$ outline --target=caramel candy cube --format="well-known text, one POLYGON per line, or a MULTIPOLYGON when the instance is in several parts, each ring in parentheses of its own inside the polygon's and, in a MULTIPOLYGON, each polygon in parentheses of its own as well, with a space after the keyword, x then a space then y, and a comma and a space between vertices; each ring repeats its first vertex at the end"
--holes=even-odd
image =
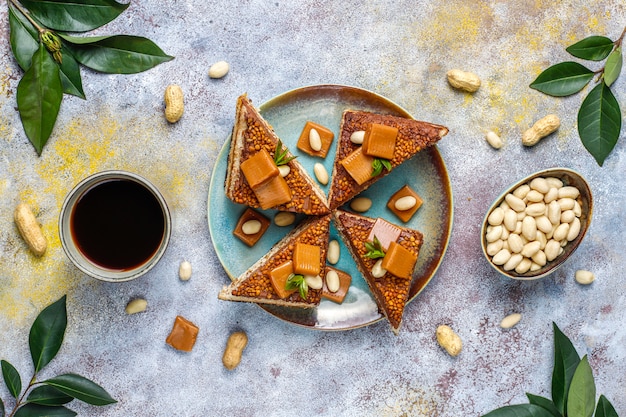
POLYGON ((351 284, 351 275, 343 271, 330 266, 326 266, 326 272, 325 276, 328 276, 328 272, 333 269, 338 275, 340 283, 339 289, 334 293, 328 290, 325 279, 322 293, 322 297, 330 300, 336 303, 342 303, 346 296, 348 291, 351 284))
POLYGON ((189 352, 191 351, 196 341, 197 335, 199 331, 199 328, 191 322, 180 316, 176 316, 173 327, 170 333, 166 339, 166 343, 178 350, 189 352))
POLYGON ((346 170, 351 177, 360 185, 372 178, 373 169, 372 165, 374 158, 363 153, 362 147, 359 147, 344 158, 340 163, 346 170))
POLYGON ((253 247, 268 229, 270 224, 270 220, 262 214, 250 208, 247 208, 240 217, 233 232, 233 234, 248 246, 253 247), (256 234, 247 234, 243 232, 243 225, 250 220, 258 220, 261 224, 261 228, 256 234))
POLYGON ((399 218, 404 222, 408 222, 421 206, 423 203, 423 201, 419 195, 411 188, 407 185, 405 185, 395 193, 392 195, 387 204, 387 207, 399 218), (395 204, 399 199, 408 196, 413 196, 416 200, 416 204, 411 208, 407 210, 400 210, 396 209, 395 204))
POLYGON ((294 273, 293 268, 293 261, 288 261, 275 268, 270 272, 270 280, 274 290, 278 296, 283 300, 296 291, 297 290, 286 290, 286 283, 290 276, 294 273))
POLYGON ((368 241, 373 242, 375 237, 378 239, 383 249, 386 251, 389 249, 391 243, 397 241, 401 233, 401 229, 397 226, 381 218, 377 218, 368 236, 368 241))
POLYGON ((399 278, 411 279, 412 275, 417 259, 417 254, 414 253, 395 242, 391 242, 389 248, 382 261, 382 267, 389 273, 399 278))
POLYGON ((265 210, 291 201, 292 197, 291 191, 285 179, 279 175, 272 178, 264 184, 253 190, 260 204, 261 209, 265 210))
POLYGON ((267 151, 268 150, 262 149, 241 163, 241 169, 247 181, 252 189, 255 190, 273 178, 279 176, 279 171, 273 159, 267 151))
POLYGON ((377 158, 392 160, 394 155, 395 145, 398 132, 397 128, 380 124, 371 123, 366 131, 362 146, 363 152, 367 155, 377 158))
POLYGON ((297 144, 297 148, 306 153, 312 156, 317 156, 325 159, 334 138, 334 133, 329 129, 319 124, 309 121, 307 121, 302 131, 297 144), (311 129, 315 129, 320 139, 321 149, 316 151, 311 146, 311 129))
POLYGON ((321 251, 319 246, 312 245, 301 243, 296 243, 293 252, 293 270, 295 274, 308 275, 315 276, 320 274, 321 268, 320 263, 321 251))

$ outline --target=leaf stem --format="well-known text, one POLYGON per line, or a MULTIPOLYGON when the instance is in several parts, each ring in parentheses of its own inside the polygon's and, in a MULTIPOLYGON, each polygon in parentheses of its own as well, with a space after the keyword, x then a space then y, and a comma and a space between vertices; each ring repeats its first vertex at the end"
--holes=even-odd
POLYGON ((8 0, 18 11, 24 15, 29 22, 37 29, 40 34, 45 32, 47 30, 43 28, 30 16, 30 14, 15 0, 8 0))
POLYGON ((626 38, 626 27, 625 27, 620 37, 614 42, 615 48, 618 48, 622 43, 625 36, 626 38))
MULTIPOLYGON (((17 400, 16 404, 13 410, 8 416, 9 417, 14 417, 15 414, 21 406, 23 402, 26 395, 32 387, 36 384, 37 384, 36 377, 36 372, 31 379, 28 385, 24 391, 17 400)), ((14 0, 10 0, 8 1, 12 1, 14 0)))

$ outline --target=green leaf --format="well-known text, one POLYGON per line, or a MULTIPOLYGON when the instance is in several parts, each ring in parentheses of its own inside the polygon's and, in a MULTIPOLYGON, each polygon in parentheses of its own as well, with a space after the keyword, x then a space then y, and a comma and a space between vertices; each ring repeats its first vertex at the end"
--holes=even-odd
POLYGON ((586 354, 581 360, 575 371, 569 390, 567 402, 567 417, 592 417, 595 406, 595 401, 596 389, 594 379, 586 354))
POLYGON ((75 412, 64 407, 52 407, 34 404, 26 404, 18 409, 14 416, 15 417, 72 417, 78 415, 75 412))
POLYGON ((42 385, 33 389, 29 394, 27 398, 27 403, 33 403, 48 406, 60 406, 65 404, 75 399, 71 396, 70 396, 51 386, 42 385))
POLYGON ((28 9, 30 13, 50 29, 72 32, 85 32, 99 27, 113 20, 121 14, 130 5, 118 3, 113 0, 20 0, 20 3, 28 9))
POLYGON ((366 248, 367 252, 366 252, 365 256, 371 259, 375 259, 382 258, 386 255, 383 247, 378 238, 375 235, 372 242, 365 241, 364 244, 366 248))
POLYGON ((94 382, 82 376, 74 374, 64 374, 41 382, 56 388, 64 393, 87 403, 100 406, 118 402, 110 396, 103 388, 94 382))
POLYGON ((303 275, 299 274, 291 274, 288 278, 285 284, 285 290, 298 290, 301 298, 304 300, 308 297, 308 285, 303 275))
POLYGON ((289 152, 287 148, 284 147, 281 140, 279 139, 275 150, 274 159, 276 166, 280 166, 286 164, 298 156, 293 156, 289 157, 287 156, 289 152))
POLYGON ((83 89, 79 63, 76 60, 69 49, 64 45, 61 50, 63 58, 62 64, 60 66, 60 75, 64 93, 70 94, 85 99, 85 95, 83 89))
POLYGON ((528 393, 526 393, 530 404, 538 405, 539 406, 550 412, 553 417, 562 417, 562 415, 551 400, 546 398, 528 393))
POLYGON ((555 348, 554 346, 554 363, 552 379, 552 400, 557 409, 561 414, 565 414, 565 409, 567 402, 567 396, 572 378, 580 360, 579 356, 570 340, 561 331, 555 323, 553 323, 555 348))
POLYGON ((159 64, 172 60, 172 56, 167 55, 153 42, 147 38, 125 35, 120 35, 100 37, 77 37, 59 34, 61 38, 68 42, 71 50, 78 62, 96 71, 105 73, 124 74, 138 73, 154 67, 159 64))
POLYGON ((14 398, 18 398, 22 389, 22 385, 21 378, 18 372, 13 365, 3 359, 0 363, 4 380, 7 387, 10 393, 14 398))
POLYGON ((507 406, 494 410, 483 416, 484 417, 554 417, 551 413, 545 409, 537 405, 531 404, 521 404, 515 405, 507 406))
POLYGON ((578 92, 593 78, 594 73, 579 63, 573 62, 563 62, 552 66, 543 71, 530 85, 531 88, 552 96, 558 97, 567 96, 578 92))
MULTIPOLYGON (((11 5, 9 5, 9 18, 11 34, 10 35, 10 41, 13 53, 18 63, 23 70, 30 69, 32 57, 39 47, 39 37, 37 31, 25 17, 11 5)), ((77 96, 84 99, 85 97, 83 90, 79 64, 73 56, 68 48, 64 45, 61 50, 63 57, 63 61, 60 67, 60 75, 63 87, 63 92, 69 94, 77 96)))
POLYGON ((598 61, 602 60, 607 57, 613 48, 614 42, 610 39, 603 36, 590 36, 572 45, 565 50, 570 53, 570 54, 578 58, 589 60, 598 61))
POLYGON ((621 112, 619 104, 609 88, 604 82, 601 82, 590 92, 583 102, 579 110, 578 117, 578 130, 582 143, 592 156, 596 159, 597 163, 601 166, 614 147, 618 140, 621 128, 621 112))
POLYGON ((62 344, 67 323, 66 300, 65 295, 44 309, 38 316, 31 327, 29 338, 29 343, 31 355, 36 373, 49 363, 57 353, 62 344))
POLYGON ((39 47, 39 40, 37 31, 32 25, 13 5, 9 3, 10 44, 12 49, 13 54, 19 66, 25 71, 31 66, 32 57, 39 47))
POLYGON ((598 401, 597 407, 596 408, 595 417, 618 417, 618 415, 612 404, 609 401, 604 395, 601 395, 598 401))
POLYGON ((622 68, 623 58, 622 51, 621 47, 617 47, 609 56, 605 64, 604 75, 604 81, 609 88, 618 77, 620 73, 622 68))

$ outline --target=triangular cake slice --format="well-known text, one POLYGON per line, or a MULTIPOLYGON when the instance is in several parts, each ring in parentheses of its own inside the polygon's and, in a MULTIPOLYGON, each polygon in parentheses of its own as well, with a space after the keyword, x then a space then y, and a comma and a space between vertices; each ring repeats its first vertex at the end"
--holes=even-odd
POLYGON ((423 240, 423 236, 421 232, 393 224, 381 218, 376 219, 340 210, 335 210, 335 222, 338 231, 355 261, 358 269, 365 279, 376 301, 380 311, 386 316, 394 333, 398 334, 402 321, 404 311, 413 279, 413 272, 423 240), (388 261, 387 269, 378 270, 376 265, 379 260, 383 266, 388 261), (373 259, 369 256, 379 256, 373 259))
POLYGON ((245 93, 237 99, 236 114, 229 153, 225 184, 225 194, 231 201, 254 208, 272 209, 302 213, 309 215, 321 215, 329 213, 326 197, 324 193, 302 166, 282 143, 279 149, 280 141, 273 129, 253 105, 245 93), (283 177, 278 171, 276 166, 270 167, 269 164, 275 164, 275 154, 278 149, 283 153, 283 161, 288 161, 284 165, 289 167, 289 173, 283 177), (251 167, 247 172, 249 179, 242 170, 242 165, 246 169, 246 160, 251 167), (254 157, 255 163, 248 161, 254 157))
POLYGON ((346 110, 343 114, 340 128, 340 132, 332 174, 332 181, 329 193, 328 200, 331 210, 342 205, 383 177, 387 175, 396 167, 411 158, 424 149, 435 144, 448 133, 448 129, 443 126, 421 121, 390 115, 386 115, 362 111, 346 110), (384 147, 372 146, 373 139, 368 146, 352 142, 351 137, 356 132, 368 132, 366 136, 380 138, 386 135, 391 135, 388 141, 385 137, 381 142, 384 147), (387 167, 381 166, 382 170, 380 174, 376 174, 371 167, 375 159, 388 161, 387 167), (377 151, 381 151, 381 157, 376 157, 377 151), (387 146, 391 141, 391 148, 387 146))
POLYGON ((272 248, 269 252, 253 265, 237 279, 220 291, 218 298, 224 300, 249 302, 307 308, 315 307, 320 303, 325 275, 326 256, 328 244, 331 214, 323 216, 310 217, 306 219, 276 244, 272 248), (292 274, 302 274, 302 278, 317 280, 318 285, 307 285, 306 299, 302 297, 299 289, 288 288, 285 284, 285 280, 292 274), (316 270, 307 274, 297 270, 303 267, 316 270), (309 260, 303 259, 309 256, 309 260))

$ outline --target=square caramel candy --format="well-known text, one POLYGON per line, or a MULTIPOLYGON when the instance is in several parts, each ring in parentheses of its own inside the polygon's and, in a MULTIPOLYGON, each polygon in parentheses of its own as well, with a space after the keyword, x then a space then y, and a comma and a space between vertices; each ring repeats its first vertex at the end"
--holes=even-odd
POLYGON ((339 304, 343 302, 351 284, 351 275, 343 271, 330 266, 326 266, 326 271, 323 289, 322 293, 322 297, 332 301, 339 304), (328 275, 331 270, 337 273, 339 280, 339 289, 333 293, 329 290, 327 285, 328 275))
POLYGON ((399 237, 401 233, 401 229, 397 226, 381 218, 377 218, 368 236, 368 241, 373 242, 375 236, 380 243, 382 248, 387 251, 391 243, 396 241, 399 237))
POLYGON ((292 197, 291 191, 286 181, 282 176, 279 175, 272 178, 268 181, 257 188, 253 190, 259 202, 261 209, 265 210, 291 201, 292 197))
POLYGON ((273 178, 279 176, 279 170, 269 152, 263 148, 241 163, 240 167, 247 181, 252 189, 255 190, 273 178))
POLYGON ((394 155, 395 145, 398 132, 397 128, 380 124, 372 123, 368 127, 365 133, 362 146, 364 154, 377 158, 392 160, 394 155))
POLYGON ((320 247, 302 243, 296 243, 294 247, 292 258, 293 262, 293 272, 296 274, 316 276, 316 275, 320 274, 321 269, 320 262, 321 252, 320 247))
POLYGON ((166 339, 166 343, 178 350, 190 352, 195 344, 199 328, 191 322, 181 316, 176 316, 173 327, 170 333, 166 339))
MULTIPOLYGON (((250 208, 247 208, 240 217, 233 232, 233 234, 249 247, 254 246, 268 229, 270 224, 270 220, 262 214, 250 208), (244 230, 244 224, 250 221, 257 221, 261 224, 259 230, 255 233, 247 234, 244 230)), ((247 224, 246 231, 251 225, 253 230, 256 229, 256 225, 247 224)))
POLYGON ((297 148, 306 153, 312 156, 317 156, 325 159, 334 138, 334 133, 329 129, 323 126, 313 122, 307 121, 302 131, 297 144, 297 148), (320 150, 313 149, 311 145, 311 129, 315 129, 319 137, 320 141, 319 145, 321 146, 320 150))
POLYGON ((344 158, 340 163, 346 170, 351 177, 360 185, 371 179, 374 171, 372 165, 375 158, 364 154, 361 146, 359 147, 344 158))
POLYGON ((411 188, 407 185, 405 185, 395 193, 392 195, 387 204, 387 207, 399 218, 404 222, 408 222, 421 206, 423 203, 423 201, 419 195, 411 188), (396 202, 401 199, 406 197, 413 197, 415 200, 415 205, 405 210, 399 210, 396 206, 396 202))
POLYGON ((382 261, 382 268, 386 270, 389 273, 399 278, 410 279, 412 278, 412 274, 417 260, 417 254, 405 248, 401 245, 392 241, 382 261))
POLYGON ((294 273, 292 261, 287 261, 278 266, 270 271, 270 280, 274 290, 281 299, 284 299, 296 291, 296 289, 290 290, 286 290, 286 283, 290 276, 294 273))

